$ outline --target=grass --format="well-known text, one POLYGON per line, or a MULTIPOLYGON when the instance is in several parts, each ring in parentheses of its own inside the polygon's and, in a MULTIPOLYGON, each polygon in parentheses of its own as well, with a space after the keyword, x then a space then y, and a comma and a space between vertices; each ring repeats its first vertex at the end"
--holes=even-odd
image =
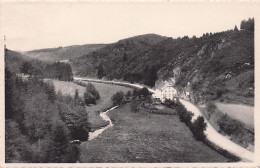
POLYGON ((68 95, 74 96, 76 88, 77 90, 78 88, 79 94, 80 95, 78 96, 83 97, 84 91, 85 93, 85 88, 76 84, 72 82, 68 82, 64 81, 54 80, 50 79, 50 81, 52 81, 55 87, 56 92, 61 91, 62 94, 65 95, 67 94, 68 95))
POLYGON ((166 162, 226 162, 228 160, 201 142, 195 140, 190 130, 184 123, 180 122, 177 115, 162 115, 149 113, 145 110, 141 109, 137 112, 131 112, 129 103, 110 112, 109 115, 114 124, 113 126, 105 131, 94 140, 85 142, 80 145, 80 162, 101 163, 107 162, 111 163, 120 162, 126 163, 127 162, 141 162, 150 163, 159 162, 157 163, 166 162))
MULTIPOLYGON (((99 93, 100 94, 100 98, 96 103, 98 104, 94 105, 86 106, 86 110, 88 113, 89 120, 91 127, 91 131, 93 131, 101 127, 108 125, 108 122, 103 120, 99 115, 100 111, 104 111, 112 106, 112 102, 111 99, 112 95, 119 91, 128 92, 126 91, 131 90, 133 89, 127 87, 109 84, 107 84, 91 82, 95 87, 99 93)), ((62 94, 69 94, 74 97, 75 91, 77 88, 80 96, 83 97, 85 91, 85 87, 79 85, 71 82, 60 81, 56 80, 52 80, 55 87, 56 91, 60 90, 62 94)))
MULTIPOLYGON (((93 131, 101 127, 108 125, 108 122, 103 120, 100 116, 99 117, 100 112, 104 111, 109 108, 112 107, 113 104, 111 98, 115 93, 119 91, 123 91, 125 93, 129 90, 133 90, 127 87, 109 84, 91 82, 95 87, 97 91, 98 91, 100 95, 100 99, 95 102, 98 104, 94 105, 91 105, 86 107, 87 112, 88 110, 89 116, 89 121, 91 125, 91 130, 93 131)), ((84 82, 87 83, 89 82, 84 82)))

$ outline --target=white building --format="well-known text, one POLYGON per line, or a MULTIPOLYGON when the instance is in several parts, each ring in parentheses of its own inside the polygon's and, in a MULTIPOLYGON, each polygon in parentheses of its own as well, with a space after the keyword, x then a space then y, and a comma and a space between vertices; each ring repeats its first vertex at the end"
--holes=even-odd
POLYGON ((154 98, 159 98, 163 103, 165 100, 166 99, 174 100, 174 97, 178 96, 177 95, 177 90, 172 86, 174 85, 168 82, 167 82, 160 88, 156 88, 156 93, 154 94, 154 98))

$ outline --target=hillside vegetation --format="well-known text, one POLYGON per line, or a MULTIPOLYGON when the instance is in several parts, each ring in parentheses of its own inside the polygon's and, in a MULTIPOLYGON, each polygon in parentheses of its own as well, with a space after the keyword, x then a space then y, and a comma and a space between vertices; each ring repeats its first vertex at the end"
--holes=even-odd
POLYGON ((53 62, 58 61, 64 60, 68 60, 79 57, 83 55, 94 51, 104 47, 106 45, 104 44, 88 44, 84 45, 79 45, 64 47, 52 48, 35 50, 24 52, 25 55, 32 58, 36 58, 43 61, 53 62))
POLYGON ((194 36, 190 38, 186 36, 181 38, 176 39, 163 37, 158 35, 152 34, 134 37, 122 40, 91 53, 85 55, 76 59, 72 60, 73 69, 76 75, 83 76, 97 77, 101 78, 125 80, 131 82, 137 82, 146 84, 153 87, 157 82, 171 78, 176 81, 175 85, 178 89, 179 93, 190 92, 192 101, 196 102, 219 99, 228 100, 234 100, 246 103, 253 104, 254 96, 254 18, 241 22, 240 30, 236 29, 215 33, 207 33, 198 38, 194 36))

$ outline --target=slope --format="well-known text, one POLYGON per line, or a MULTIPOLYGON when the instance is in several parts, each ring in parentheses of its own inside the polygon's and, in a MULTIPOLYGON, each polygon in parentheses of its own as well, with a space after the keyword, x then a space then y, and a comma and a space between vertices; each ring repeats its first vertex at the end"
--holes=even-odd
POLYGON ((40 60, 52 62, 64 60, 67 60, 79 57, 83 55, 94 51, 104 47, 106 45, 104 44, 87 44, 85 45, 78 45, 63 47, 53 48, 49 48, 45 49, 35 50, 24 52, 25 55, 32 58, 36 58, 40 60))

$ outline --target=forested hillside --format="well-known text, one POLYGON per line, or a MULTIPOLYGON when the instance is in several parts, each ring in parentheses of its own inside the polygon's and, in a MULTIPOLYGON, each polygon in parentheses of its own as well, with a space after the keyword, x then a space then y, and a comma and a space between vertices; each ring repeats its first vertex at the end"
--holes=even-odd
POLYGON ((36 58, 43 61, 52 62, 64 60, 69 60, 75 58, 77 58, 83 55, 94 51, 102 48, 107 45, 103 44, 87 44, 85 45, 79 45, 63 47, 54 48, 44 49, 35 50, 24 52, 25 55, 32 58, 36 58))
POLYGON ((239 31, 234 24, 234 29, 216 33, 206 33, 201 37, 198 38, 194 36, 190 38, 187 36, 177 39, 162 37, 154 34, 139 36, 123 40, 105 47, 92 53, 87 54, 79 58, 72 60, 74 70, 76 75, 85 76, 97 77, 101 78, 127 80, 125 81, 144 83, 152 87, 159 81, 170 79, 175 80, 175 85, 181 94, 187 91, 191 92, 191 97, 194 102, 203 101, 206 99, 220 99, 222 96, 231 94, 231 99, 239 99, 243 96, 243 101, 252 103, 254 95, 254 19, 249 19, 241 22, 239 31))
POLYGON ((43 78, 52 78, 67 81, 72 81, 73 77, 71 68, 69 64, 65 63, 56 62, 52 64, 48 64, 35 59, 30 59, 16 52, 7 49, 5 52, 5 134, 5 145, 6 153, 5 158, 7 163, 14 162, 35 162, 39 163, 46 162, 76 162, 78 158, 78 153, 77 146, 69 142, 73 140, 87 141, 89 129, 88 119, 88 115, 83 104, 77 96, 73 97, 56 93, 53 84, 45 83, 43 78), (30 77, 25 78, 21 73, 26 74, 30 77))
POLYGON ((9 68, 9 69, 12 73, 19 74, 21 73, 33 76, 36 76, 40 78, 47 78, 56 79, 64 81, 72 81, 73 79, 73 75, 72 70, 70 64, 62 62, 58 62, 50 63, 43 61, 37 60, 39 59, 30 58, 15 51, 14 51, 7 49, 5 52, 5 66, 9 68))
POLYGON ((6 67, 5 74, 5 145, 6 153, 5 158, 7 163, 14 162, 35 162, 39 163, 46 162, 76 162, 78 154, 77 147, 69 142, 72 140, 87 140, 89 131, 88 118, 84 105, 82 106, 78 100, 69 96, 56 95, 53 85, 44 82, 40 79, 34 76, 27 80, 23 80, 12 73, 6 67))

